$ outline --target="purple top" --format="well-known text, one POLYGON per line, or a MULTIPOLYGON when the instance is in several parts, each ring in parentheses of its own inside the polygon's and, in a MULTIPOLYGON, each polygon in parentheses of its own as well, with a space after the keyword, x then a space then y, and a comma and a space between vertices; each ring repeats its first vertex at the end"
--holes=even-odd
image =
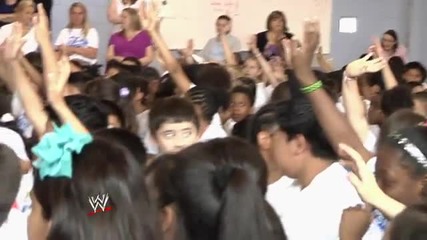
POLYGON ((129 41, 121 31, 112 35, 110 39, 109 44, 114 46, 114 50, 115 56, 126 57, 135 57, 139 59, 145 57, 146 53, 146 48, 152 45, 152 41, 149 35, 146 31, 142 31, 130 40, 129 41))

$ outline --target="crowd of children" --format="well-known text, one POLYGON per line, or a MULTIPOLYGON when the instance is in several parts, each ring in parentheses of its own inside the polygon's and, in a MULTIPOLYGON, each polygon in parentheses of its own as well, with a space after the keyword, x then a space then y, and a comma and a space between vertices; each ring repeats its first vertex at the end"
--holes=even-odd
MULTIPOLYGON (((298 42, 289 31, 284 13, 273 11, 267 21, 267 30, 251 37, 247 43, 250 54, 246 59, 237 54, 239 41, 230 35, 232 18, 221 15, 217 20, 217 36, 209 41, 204 50, 196 55, 191 40, 178 59, 169 49, 160 31, 161 24, 156 5, 151 2, 144 6, 131 7, 138 2, 113 0, 108 16, 117 31, 111 36, 105 74, 100 74, 95 63, 98 43, 96 30, 90 27, 85 19, 86 9, 82 3, 72 3, 70 10, 70 23, 55 42, 51 40, 47 13, 40 3, 30 29, 24 14, 9 26, 10 30, 0 49, 0 239, 23 240, 205 240, 427 240, 427 104, 426 71, 422 64, 415 62, 406 63, 405 49, 398 42, 397 34, 391 30, 373 42, 367 53, 340 69, 335 69, 319 50, 320 24, 315 18, 303 23, 303 38, 298 42), (147 65, 156 57, 167 71, 162 73, 147 65), (70 36, 76 32, 76 25, 81 36, 68 46, 70 36), (38 51, 29 48, 28 36, 32 36, 38 51), (311 68, 315 58, 320 69, 311 68)), ((23 0, 17 5, 18 11, 25 11, 34 3, 23 0)))

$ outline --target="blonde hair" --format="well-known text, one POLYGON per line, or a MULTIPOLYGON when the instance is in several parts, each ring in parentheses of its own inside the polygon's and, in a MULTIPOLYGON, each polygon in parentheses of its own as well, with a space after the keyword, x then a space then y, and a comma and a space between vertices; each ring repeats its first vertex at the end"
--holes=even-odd
MULTIPOLYGON (((82 9, 84 13, 83 27, 82 30, 84 36, 86 37, 88 33, 91 28, 90 24, 89 23, 87 13, 87 9, 85 5, 83 3, 79 2, 75 2, 70 6, 69 10, 69 14, 71 14, 71 12, 74 8, 78 8, 77 7, 82 9)), ((73 26, 70 20, 66 27, 67 28, 72 29, 73 27, 73 26)))
POLYGON ((26 8, 28 7, 32 7, 35 11, 35 3, 31 0, 24 0, 20 1, 16 7, 15 6, 14 12, 17 13, 21 12, 22 11, 26 8))
POLYGON ((130 15, 129 16, 131 21, 131 26, 133 30, 138 30, 138 31, 142 29, 142 27, 138 12, 138 11, 132 8, 125 8, 123 11, 124 14, 125 12, 130 15))

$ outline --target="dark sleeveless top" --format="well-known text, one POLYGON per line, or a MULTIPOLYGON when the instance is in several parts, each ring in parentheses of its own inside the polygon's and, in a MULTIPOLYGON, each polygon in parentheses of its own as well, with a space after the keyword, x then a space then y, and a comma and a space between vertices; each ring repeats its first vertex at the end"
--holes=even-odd
MULTIPOLYGON (((261 32, 256 35, 257 41, 257 46, 260 52, 263 53, 265 52, 265 48, 268 42, 267 35, 267 31, 263 31, 265 32, 261 32)), ((288 32, 284 32, 285 38, 291 39, 293 36, 293 34, 288 32)))
MULTIPOLYGON (((0 14, 10 14, 14 13, 14 10, 19 1, 18 1, 14 4, 10 5, 6 4, 7 3, 3 0, 0 0, 0 14)), ((5 25, 10 23, 6 22, 0 21, 0 27, 4 26, 5 25)))

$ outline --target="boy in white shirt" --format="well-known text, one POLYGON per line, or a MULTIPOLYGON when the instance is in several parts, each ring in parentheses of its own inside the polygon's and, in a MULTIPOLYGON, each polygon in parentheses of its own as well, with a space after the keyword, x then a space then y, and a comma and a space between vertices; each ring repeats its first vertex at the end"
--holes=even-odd
MULTIPOLYGON (((347 172, 337 161, 338 157, 329 143, 316 119, 310 104, 307 100, 302 98, 276 103, 270 106, 271 112, 276 115, 278 129, 271 134, 271 155, 286 176, 293 179, 283 184, 281 188, 269 188, 267 199, 279 216, 289 240, 313 239, 320 240, 339 239, 339 229, 342 213, 346 208, 355 206, 359 204, 363 204, 356 191, 347 178, 347 172)), ((368 232, 373 231, 374 225, 368 232)))

